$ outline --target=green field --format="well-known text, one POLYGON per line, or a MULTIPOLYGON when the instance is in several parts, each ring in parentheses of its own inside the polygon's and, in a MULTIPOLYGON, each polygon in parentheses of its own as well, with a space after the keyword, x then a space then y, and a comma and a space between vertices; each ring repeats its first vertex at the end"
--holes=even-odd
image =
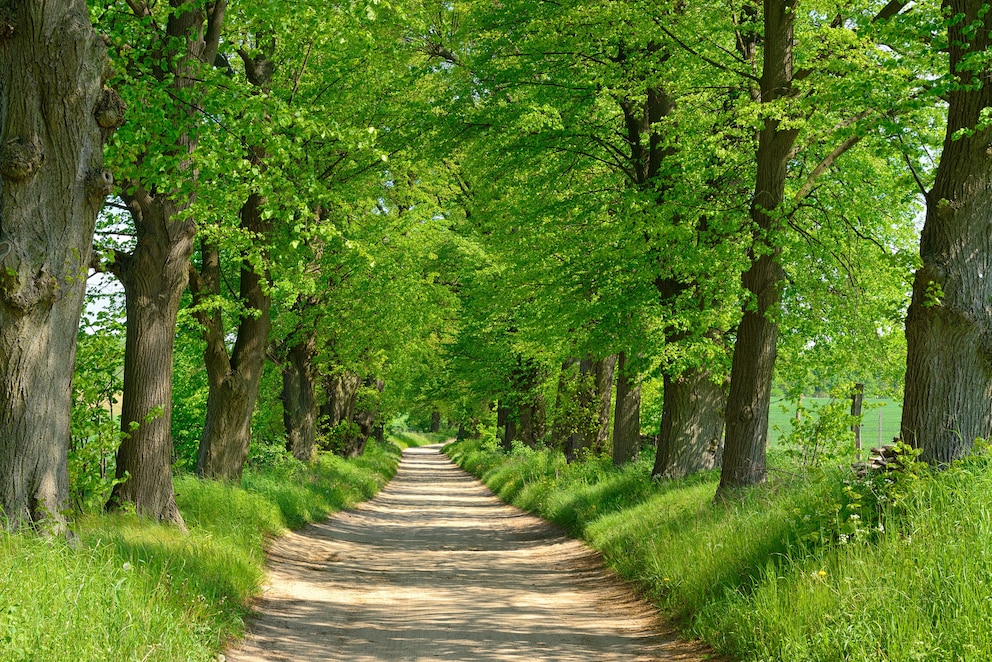
MULTIPOLYGON (((899 434, 902 406, 901 402, 890 399, 874 399, 866 398, 863 405, 862 442, 864 448, 870 448, 889 443, 899 434)), ((790 430, 790 421, 795 417, 796 403, 782 398, 772 398, 769 416, 769 446, 778 445, 780 438, 790 430)), ((808 412, 829 402, 830 398, 804 397, 803 406, 808 412)))

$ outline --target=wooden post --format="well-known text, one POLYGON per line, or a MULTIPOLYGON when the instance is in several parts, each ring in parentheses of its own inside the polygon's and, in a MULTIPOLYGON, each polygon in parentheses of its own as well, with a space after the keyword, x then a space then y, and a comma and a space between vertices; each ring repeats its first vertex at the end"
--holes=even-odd
POLYGON ((862 414, 862 409, 864 393, 864 383, 856 383, 852 395, 851 415, 859 418, 858 421, 851 427, 855 437, 855 448, 857 451, 858 459, 860 460, 862 445, 861 433, 862 427, 860 418, 862 414))
POLYGON ((799 394, 796 412, 795 416, 797 424, 802 422, 802 409, 803 395, 799 394))

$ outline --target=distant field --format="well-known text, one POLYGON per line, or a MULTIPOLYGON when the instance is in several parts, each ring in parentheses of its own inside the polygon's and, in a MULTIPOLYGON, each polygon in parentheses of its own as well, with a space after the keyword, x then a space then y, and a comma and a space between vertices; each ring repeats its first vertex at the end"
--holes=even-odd
MULTIPOLYGON (((862 444, 866 448, 876 447, 881 444, 891 443, 893 437, 898 436, 903 404, 891 399, 871 399, 865 398, 863 410, 862 444)), ((795 404, 786 400, 773 398, 770 409, 769 422, 769 445, 777 445, 780 437, 791 429, 789 422, 795 415, 795 404), (783 411, 783 406, 788 407, 788 411, 783 411)), ((829 401, 829 398, 817 398, 807 397, 803 400, 804 408, 808 411, 815 406, 821 406, 829 401)))

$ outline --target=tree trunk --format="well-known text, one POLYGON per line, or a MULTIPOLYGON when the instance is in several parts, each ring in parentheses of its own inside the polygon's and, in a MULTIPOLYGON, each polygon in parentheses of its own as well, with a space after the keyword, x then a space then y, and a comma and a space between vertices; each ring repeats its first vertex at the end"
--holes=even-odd
POLYGON ((502 449, 509 452, 510 446, 505 443, 507 427, 510 413, 509 410, 502 401, 497 403, 497 434, 499 438, 502 449))
POLYGON ((519 414, 519 436, 522 442, 528 446, 533 448, 544 435, 545 431, 545 406, 543 396, 537 394, 531 402, 521 408, 519 414))
POLYGON ((569 387, 571 368, 578 362, 574 359, 567 359, 561 366, 554 404, 554 417, 551 432, 551 441, 555 448, 560 448, 567 456, 568 437, 570 433, 569 426, 565 419, 564 411, 570 407, 569 387))
POLYGON ((86 3, 77 0, 54 3, 20 2, 4 5, 0 30, 0 310, 0 508, 6 528, 40 524, 59 532, 68 496, 67 455, 70 437, 71 385, 78 329, 95 221, 114 178, 103 167, 103 141, 121 123, 123 108, 118 97, 101 83, 107 59, 106 48, 90 24, 86 3))
POLYGON ((287 448, 296 458, 305 462, 312 462, 316 452, 316 428, 317 412, 312 361, 315 351, 315 339, 310 336, 291 347, 282 368, 283 386, 281 397, 284 409, 284 424, 286 432, 287 448))
MULTIPOLYGON (((180 298, 186 286, 196 227, 192 218, 178 215, 190 208, 194 194, 150 181, 125 181, 122 196, 128 206, 136 228, 136 245, 130 254, 118 252, 109 268, 121 281, 125 290, 127 318, 124 388, 121 421, 125 437, 117 453, 117 479, 127 479, 115 486, 108 507, 117 509, 131 503, 141 514, 185 527, 174 500, 171 469, 172 440, 171 435, 172 379, 175 329, 180 298)), ((163 41, 169 46, 157 55, 156 76, 183 97, 199 82, 199 70, 214 63, 227 5, 226 0, 211 3, 205 13, 179 0, 169 0, 172 10, 168 18, 163 41)), ((189 157, 169 176, 195 179, 191 158, 196 148, 196 109, 179 103, 170 111, 176 124, 182 128, 174 146, 174 155, 189 157)), ((128 2, 138 19, 144 21, 153 14, 150 6, 141 0, 128 2)))
POLYGON ((657 443, 657 452, 652 474, 655 478, 675 479, 719 466, 723 449, 724 408, 727 396, 725 386, 712 382, 712 373, 703 369, 691 369, 676 377, 664 376, 664 399, 661 425, 657 443))
POLYGON ((505 427, 503 440, 502 441, 502 447, 507 451, 512 450, 512 443, 517 437, 517 425, 513 414, 511 413, 508 417, 505 427))
POLYGON ((116 478, 125 481, 114 486, 110 502, 112 508, 132 503, 140 514, 185 527, 174 500, 171 465, 172 444, 171 429, 172 379, 175 329, 180 300, 187 283, 189 257, 192 251, 194 228, 191 221, 171 221, 176 210, 170 203, 144 196, 140 203, 142 220, 138 244, 131 255, 117 257, 114 269, 124 287, 127 314, 123 395, 121 415, 122 431, 126 434, 117 452, 116 478))
MULTIPOLYGON (((199 446, 197 474, 203 477, 226 479, 240 478, 250 445, 252 415, 264 366, 270 323, 269 313, 271 301, 263 286, 265 278, 254 270, 245 257, 241 266, 239 298, 249 312, 240 321, 233 351, 228 353, 224 324, 220 310, 210 315, 203 311, 198 316, 203 325, 206 347, 204 355, 209 387, 205 425, 199 446)), ((220 295, 220 266, 218 249, 205 247, 202 280, 193 275, 195 299, 199 299, 204 288, 206 294, 220 295)), ((261 211, 264 199, 252 193, 241 211, 241 227, 256 236, 264 237, 269 229, 268 224, 263 220, 261 211)))
POLYGON ((618 358, 616 396, 613 433, 613 462, 615 466, 620 466, 628 462, 636 457, 640 448, 640 418, 641 386, 637 376, 630 373, 627 366, 626 353, 620 353, 618 358))
POLYGON ((923 266, 916 273, 906 327, 908 349, 905 394, 901 431, 904 440, 922 450, 922 460, 942 466, 969 453, 976 438, 987 438, 992 432, 992 269, 992 130, 983 116, 992 104, 992 70, 982 58, 990 45, 988 26, 989 18, 982 2, 975 0, 950 0, 943 5, 963 18, 949 26, 950 68, 959 85, 949 92, 948 121, 943 149, 932 190, 927 195, 927 212, 920 245, 923 266))
POLYGON ((594 367, 595 389, 595 397, 598 402, 598 410, 597 414, 598 426, 594 442, 594 449, 596 453, 601 453, 609 443, 614 374, 617 362, 617 355, 612 355, 596 361, 594 367))
POLYGON ((430 428, 430 433, 436 433, 440 432, 441 424, 441 415, 439 411, 435 409, 432 413, 431 423, 430 428))
POLYGON ((343 421, 350 421, 354 415, 358 393, 362 380, 358 374, 344 369, 325 380, 325 394, 328 401, 320 408, 325 432, 328 432, 343 421))
MULTIPOLYGON (((766 478, 766 452, 768 419, 778 331, 777 317, 781 299, 781 284, 784 274, 780 261, 781 247, 776 244, 776 235, 783 225, 776 212, 783 200, 791 151, 799 132, 794 128, 781 128, 781 120, 771 112, 758 136, 757 165, 755 192, 750 211, 751 219, 757 229, 750 255, 752 264, 742 277, 742 284, 750 296, 738 328, 732 363, 730 391, 726 409, 726 444, 719 493, 738 487, 764 482, 766 478)), ((793 23, 795 0, 764 0, 763 65, 760 86, 761 104, 768 104, 791 94, 792 78, 793 23)))

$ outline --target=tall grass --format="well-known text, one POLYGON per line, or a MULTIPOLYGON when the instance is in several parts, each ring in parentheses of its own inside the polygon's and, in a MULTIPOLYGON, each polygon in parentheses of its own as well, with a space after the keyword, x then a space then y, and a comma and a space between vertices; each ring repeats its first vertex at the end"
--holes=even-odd
POLYGON ((75 544, 20 534, 0 533, 0 659, 6 662, 128 660, 214 660, 228 639, 240 635, 250 599, 258 594, 264 575, 264 540, 370 497, 393 476, 400 454, 395 445, 371 443, 363 457, 348 461, 324 454, 312 468, 289 460, 267 468, 246 470, 240 485, 182 477, 176 479, 177 502, 190 529, 188 534, 129 515, 88 515, 73 525, 78 538, 75 544))
POLYGON ((500 496, 563 526, 589 541, 623 577, 633 580, 660 609, 682 625, 687 635, 700 637, 724 653, 741 660, 826 661, 849 660, 992 660, 992 504, 992 461, 986 451, 937 475, 926 473, 912 483, 898 511, 889 511, 870 534, 849 539, 821 534, 835 526, 849 472, 833 469, 795 478, 779 473, 773 482, 717 504, 713 500, 718 478, 713 472, 677 482, 652 483, 648 457, 618 470, 599 459, 567 466, 557 453, 519 449, 509 457, 470 441, 448 446, 448 453, 464 467, 482 477, 500 496))

